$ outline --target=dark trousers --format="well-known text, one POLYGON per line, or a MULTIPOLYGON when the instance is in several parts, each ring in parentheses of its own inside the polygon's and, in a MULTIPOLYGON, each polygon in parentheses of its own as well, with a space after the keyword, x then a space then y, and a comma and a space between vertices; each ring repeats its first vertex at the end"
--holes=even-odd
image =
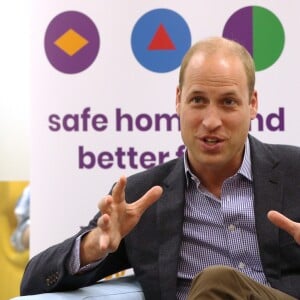
POLYGON ((296 300, 293 297, 273 288, 260 284, 237 270, 233 268, 224 266, 214 266, 205 269, 195 277, 192 283, 187 300, 247 300, 245 299, 254 300, 296 300))

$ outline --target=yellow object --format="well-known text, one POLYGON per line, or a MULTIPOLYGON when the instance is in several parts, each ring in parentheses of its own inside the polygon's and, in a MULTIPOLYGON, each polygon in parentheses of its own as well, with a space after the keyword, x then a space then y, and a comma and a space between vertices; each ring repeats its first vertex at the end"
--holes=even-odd
POLYGON ((0 182, 0 269, 1 267, 0 276, 0 300, 7 300, 14 297, 19 296, 20 284, 24 269, 29 258, 29 251, 27 250, 23 252, 17 252, 13 247, 10 241, 11 236, 17 225, 17 221, 14 213, 14 209, 18 199, 21 195, 24 188, 28 185, 28 181, 23 181, 15 182, 12 181, 8 182, 0 182))
POLYGON ((82 49, 84 47, 89 43, 85 38, 78 33, 72 29, 70 29, 66 32, 55 41, 54 44, 70 56, 72 56, 82 49))

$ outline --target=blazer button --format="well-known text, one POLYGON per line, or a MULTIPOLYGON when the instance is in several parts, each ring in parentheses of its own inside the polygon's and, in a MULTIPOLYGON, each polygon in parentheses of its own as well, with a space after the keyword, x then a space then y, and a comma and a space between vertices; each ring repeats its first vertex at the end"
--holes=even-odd
POLYGON ((51 281, 50 278, 46 278, 46 282, 47 286, 50 286, 51 285, 51 281))

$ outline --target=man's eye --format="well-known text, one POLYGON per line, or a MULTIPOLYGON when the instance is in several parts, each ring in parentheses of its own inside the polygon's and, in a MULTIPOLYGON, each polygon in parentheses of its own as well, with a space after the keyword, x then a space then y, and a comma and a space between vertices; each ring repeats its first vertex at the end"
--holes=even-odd
POLYGON ((232 99, 225 99, 224 101, 224 105, 228 106, 232 106, 236 104, 236 101, 232 99))
POLYGON ((205 102, 203 101, 205 100, 201 97, 193 97, 191 100, 192 103, 196 103, 197 104, 205 102))

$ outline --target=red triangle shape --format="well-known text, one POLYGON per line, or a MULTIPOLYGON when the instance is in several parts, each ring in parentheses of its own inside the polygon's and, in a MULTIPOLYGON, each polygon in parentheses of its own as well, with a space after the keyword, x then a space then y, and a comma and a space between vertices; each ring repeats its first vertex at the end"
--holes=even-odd
POLYGON ((152 40, 148 46, 148 50, 174 50, 176 49, 164 26, 161 24, 160 24, 152 40))

